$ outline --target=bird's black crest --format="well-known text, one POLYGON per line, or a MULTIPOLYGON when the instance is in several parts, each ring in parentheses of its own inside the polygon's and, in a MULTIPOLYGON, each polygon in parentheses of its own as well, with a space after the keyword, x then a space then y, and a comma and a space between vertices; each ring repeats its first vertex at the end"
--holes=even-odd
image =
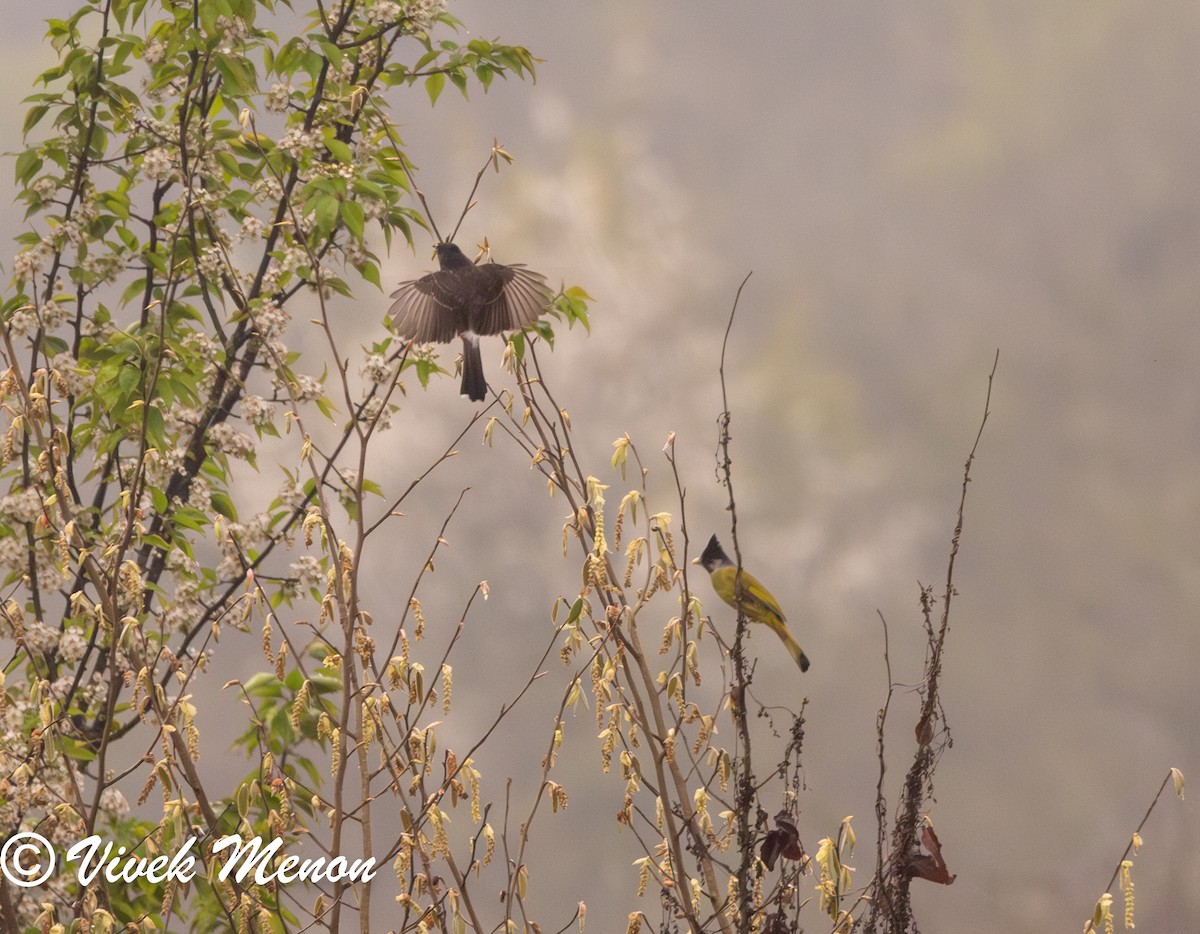
POLYGON ((700 561, 701 565, 708 569, 732 563, 727 555, 722 548, 715 534, 714 533, 700 557, 700 561))

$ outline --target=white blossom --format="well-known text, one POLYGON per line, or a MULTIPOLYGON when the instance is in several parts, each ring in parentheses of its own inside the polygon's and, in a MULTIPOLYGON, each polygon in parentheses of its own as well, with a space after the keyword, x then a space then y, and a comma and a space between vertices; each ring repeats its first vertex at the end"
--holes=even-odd
POLYGON ((43 507, 41 492, 35 487, 26 487, 10 493, 0 499, 0 513, 18 523, 22 524, 35 521, 42 513, 43 507))
POLYGON ((145 62, 152 65, 157 63, 163 59, 166 51, 165 46, 159 39, 153 39, 145 43, 142 52, 142 57, 145 62))
POLYGON ((276 337, 284 331, 290 320, 290 315, 279 303, 272 299, 265 301, 250 313, 257 329, 261 336, 268 339, 276 337))
POLYGON ((253 439, 244 433, 239 432, 227 423, 220 423, 209 426, 208 436, 215 450, 230 456, 242 459, 247 459, 255 454, 255 444, 253 439))
POLYGON ((59 657, 72 665, 82 659, 87 648, 87 641, 78 630, 69 630, 63 633, 58 643, 59 657))
POLYGON ((280 114, 285 113, 289 106, 292 89, 289 84, 283 83, 274 83, 271 88, 266 101, 266 109, 270 112, 280 114))
POLYGON ((297 579, 299 587, 306 589, 317 587, 321 585, 325 578, 325 573, 318 558, 312 555, 304 555, 290 565, 290 575, 297 579))
POLYGON ((58 631, 52 628, 42 621, 38 620, 24 626, 24 644, 31 651, 46 654, 57 648, 60 640, 60 635, 58 631))
POLYGON ((382 354, 367 354, 360 368, 360 372, 363 377, 373 383, 380 384, 389 382, 394 372, 394 365, 389 363, 382 354))
POLYGON ((369 423, 374 422, 376 430, 381 432, 389 429, 392 424, 392 412, 390 408, 384 408, 383 399, 377 395, 367 401, 363 408, 361 417, 364 422, 369 423))
POLYGON ((26 310, 21 309, 12 313, 8 320, 8 327, 14 337, 25 337, 36 322, 34 316, 26 310))
POLYGON ((172 154, 164 148, 160 147, 149 150, 143 158, 143 170, 148 178, 159 181, 168 179, 174 172, 172 154))

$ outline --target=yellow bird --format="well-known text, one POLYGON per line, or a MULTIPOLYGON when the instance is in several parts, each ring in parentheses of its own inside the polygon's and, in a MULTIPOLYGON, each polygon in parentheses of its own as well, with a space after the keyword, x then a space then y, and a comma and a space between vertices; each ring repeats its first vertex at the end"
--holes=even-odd
POLYGON ((810 665, 809 659, 789 631, 783 613, 774 597, 754 576, 744 569, 741 573, 739 593, 735 596, 735 583, 737 579, 737 568, 722 548, 717 538, 713 535, 703 553, 691 563, 700 565, 709 572, 714 590, 723 601, 753 621, 767 625, 779 636, 802 672, 807 671, 810 665))

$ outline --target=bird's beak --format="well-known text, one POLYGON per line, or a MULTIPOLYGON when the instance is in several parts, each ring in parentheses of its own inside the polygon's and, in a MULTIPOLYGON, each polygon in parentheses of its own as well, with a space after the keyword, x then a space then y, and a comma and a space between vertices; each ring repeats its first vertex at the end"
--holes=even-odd
POLYGON ((431 254, 431 260, 437 257, 437 245, 435 244, 432 249, 431 254))
POLYGON ((694 565, 698 565, 702 562, 699 556, 698 556, 694 558, 693 558, 690 563, 694 565))

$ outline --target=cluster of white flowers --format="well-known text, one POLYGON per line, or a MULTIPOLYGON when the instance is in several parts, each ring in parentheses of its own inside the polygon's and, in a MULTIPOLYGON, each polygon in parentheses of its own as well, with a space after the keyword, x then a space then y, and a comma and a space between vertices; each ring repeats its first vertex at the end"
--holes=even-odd
POLYGON ((307 285, 309 290, 318 294, 327 301, 333 298, 335 293, 329 281, 332 275, 326 266, 321 265, 311 270, 307 285))
POLYGON ((44 240, 38 244, 23 251, 15 256, 12 263, 13 278, 19 281, 36 277, 41 271, 51 252, 49 244, 44 240))
POLYGON ((37 585, 44 593, 56 590, 67 580, 71 578, 71 571, 69 566, 60 565, 58 553, 48 547, 38 547, 33 550, 34 564, 34 571, 37 581, 37 585))
POLYGON ((58 191, 59 185, 59 181, 51 176, 43 176, 35 181, 31 187, 33 191, 41 201, 45 201, 52 197, 58 191))
POLYGON ((305 493, 302 485, 289 479, 284 484, 280 489, 278 495, 281 503, 285 506, 293 509, 304 501, 305 493))
MULTIPOLYGON (((264 359, 274 366, 279 361, 283 361, 287 359, 289 352, 288 348, 282 341, 276 340, 268 340, 264 346, 264 359)), ((274 384, 278 388, 280 384, 277 380, 274 384)))
POLYGON ((367 422, 375 422, 376 430, 381 432, 389 429, 392 425, 392 407, 385 408, 381 397, 375 395, 365 403, 362 413, 362 419, 367 422))
POLYGON ((94 384, 94 377, 92 373, 80 370, 74 357, 68 352, 64 351, 51 358, 50 363, 51 368, 66 394, 80 396, 88 392, 94 384))
POLYGON ((285 83, 274 83, 271 88, 266 100, 266 109, 272 113, 282 114, 286 112, 290 102, 292 91, 291 85, 285 83))
POLYGON ((201 598, 201 587, 199 580, 202 570, 197 560, 185 554, 182 549, 174 549, 167 553, 166 563, 174 578, 174 588, 169 597, 164 596, 162 602, 164 609, 163 617, 166 628, 172 631, 186 630, 193 626, 205 610, 201 598))
POLYGON ((24 625, 24 644, 29 651, 35 652, 45 655, 58 648, 61 636, 58 631, 40 620, 36 620, 24 625))
POLYGON ((290 315, 283 306, 273 299, 268 299, 252 311, 252 319, 256 329, 263 338, 270 339, 277 337, 283 333, 291 319, 290 315))
POLYGON ((358 472, 347 468, 335 468, 342 483, 337 485, 336 492, 343 507, 349 511, 356 506, 360 479, 358 472))
POLYGON ((200 257, 198 265, 200 273, 210 281, 218 281, 224 268, 223 256, 219 248, 213 245, 206 247, 200 257))
POLYGON ((200 422, 201 412, 198 408, 178 406, 169 408, 164 414, 167 427, 175 433, 187 433, 194 429, 200 422))
POLYGON ((36 323, 36 317, 24 308, 13 312, 9 318, 7 323, 10 331, 14 337, 21 338, 26 336, 36 323))
POLYGON ((202 475, 196 475, 190 480, 188 488, 181 498, 182 502, 198 505, 202 508, 207 509, 211 500, 211 486, 206 478, 202 475))
MULTIPOLYGON (((144 460, 147 478, 157 486, 165 486, 183 462, 184 452, 181 446, 169 446, 164 449, 152 449, 147 451, 144 460)), ((126 471, 126 476, 132 475, 132 471, 136 469, 136 463, 131 463, 126 471)), ((171 417, 171 413, 167 412, 168 421, 171 417)))
POLYGON ((98 255, 89 255, 80 263, 81 267, 95 282, 114 283, 125 270, 126 266, 125 261, 120 255, 113 253, 98 255))
POLYGON ((242 399, 242 414, 247 424, 257 428, 262 428, 274 423, 276 415, 276 408, 274 404, 257 395, 249 394, 242 399))
POLYGON ((366 356, 360 368, 360 372, 363 377, 374 384, 389 383, 394 372, 394 364, 389 362, 382 354, 373 353, 366 356))
POLYGON ((201 568, 199 562, 181 549, 171 549, 166 556, 166 567, 175 575, 186 580, 177 587, 175 597, 177 601, 184 598, 181 594, 181 589, 185 584, 191 584, 193 579, 200 574, 201 568))
POLYGON ((373 162, 377 153, 379 148, 379 144, 376 138, 365 134, 357 138, 354 148, 355 161, 361 166, 365 166, 373 162))
POLYGON ((67 317, 67 313, 56 301, 50 300, 38 306, 37 313, 42 327, 47 330, 53 330, 59 326, 67 317))
POLYGON ((243 558, 248 552, 261 549, 272 540, 271 522, 269 514, 261 513, 244 522, 228 523, 223 525, 217 535, 217 547, 222 557, 215 570, 218 579, 224 581, 235 580, 244 576, 243 558))
MULTIPOLYGON (((23 571, 27 569, 28 563, 28 557, 25 545, 21 538, 13 535, 0 536, 0 568, 7 570, 16 570, 23 571)), ((5 633, 4 628, 5 622, 4 617, 0 614, 0 635, 11 635, 11 632, 5 633)))
POLYGON ((79 224, 73 220, 66 220, 53 231, 52 242, 55 247, 60 248, 68 244, 76 248, 81 245, 83 238, 79 224))
POLYGON ((242 222, 237 239, 241 241, 248 239, 252 240, 263 239, 267 235, 268 229, 266 225, 258 218, 252 215, 248 215, 242 222))
POLYGON ((279 199, 282 195, 282 187, 278 178, 271 174, 267 174, 259 178, 254 184, 253 189, 256 194, 262 196, 262 200, 270 201, 279 199))
POLYGON ((43 510, 42 497, 40 491, 35 487, 30 486, 16 490, 0 498, 0 514, 19 524, 32 522, 40 516, 43 510))
POLYGON ((399 19, 402 9, 400 4, 394 0, 380 0, 368 6, 365 12, 365 17, 368 22, 379 24, 392 23, 399 19))
MULTIPOLYGON (((74 705, 83 710, 97 710, 107 694, 108 685, 106 677, 98 672, 82 679, 76 687, 74 671, 64 670, 63 674, 51 684, 51 695, 63 699, 75 688, 74 705)), ((60 641, 60 653, 63 648, 60 641)))
POLYGON ((130 805, 124 794, 116 786, 109 786, 100 795, 100 805, 103 810, 111 814, 118 820, 127 818, 131 811, 130 805))
POLYGON ((152 39, 145 43, 142 52, 142 58, 148 64, 153 65, 158 63, 164 58, 166 50, 164 43, 157 39, 152 39))
POLYGON ((299 245, 292 243, 284 247, 278 258, 280 273, 293 272, 302 267, 308 266, 310 260, 307 252, 299 245))
POLYGON ((314 153, 318 137, 313 133, 306 131, 300 127, 292 127, 287 130, 277 143, 278 148, 288 154, 291 158, 299 160, 304 153, 314 153))
POLYGON ((261 291, 265 294, 273 294, 279 290, 282 274, 282 270, 277 260, 272 258, 264 275, 262 281, 261 291))
POLYGON ((319 587, 324 583, 326 575, 319 559, 313 555, 303 555, 290 565, 289 574, 296 579, 300 588, 305 589, 319 587))
POLYGON ((249 35, 249 29, 247 23, 240 17, 228 17, 221 15, 215 21, 215 27, 221 34, 221 38, 226 47, 221 50, 227 53, 234 47, 241 45, 249 35))
POLYGON ((94 186, 89 182, 85 182, 83 188, 80 199, 74 211, 74 217, 78 224, 85 227, 97 219, 99 215, 99 209, 96 202, 96 194, 94 186))
POLYGON ((68 663, 75 664, 82 659, 86 651, 88 642, 80 631, 76 629, 70 629, 61 634, 58 645, 59 657, 68 663))
POLYGON ((143 158, 143 170, 147 177, 153 180, 160 181, 168 179, 174 171, 173 156, 170 151, 162 147, 157 147, 146 152, 143 158))
POLYGON ((364 215, 367 220, 375 220, 381 217, 385 213, 387 205, 382 199, 371 197, 364 197, 360 199, 360 204, 363 209, 364 215))
POLYGON ((255 455, 255 442, 250 436, 238 431, 227 423, 222 422, 211 426, 208 431, 208 437, 215 450, 229 456, 241 459, 247 459, 255 455))
POLYGON ((446 8, 445 0, 408 0, 404 5, 403 14, 408 22, 411 31, 428 31, 434 24, 438 16, 444 12, 446 8))
MULTIPOLYGON (((308 374, 296 374, 291 384, 291 390, 297 401, 302 402, 311 401, 320 395, 322 388, 321 380, 308 374)), ((286 392, 288 386, 278 374, 273 381, 275 388, 281 392, 286 392)))
POLYGON ((183 344, 190 352, 194 352, 206 361, 213 361, 223 349, 217 341, 205 333, 198 331, 192 331, 183 337, 183 344))

